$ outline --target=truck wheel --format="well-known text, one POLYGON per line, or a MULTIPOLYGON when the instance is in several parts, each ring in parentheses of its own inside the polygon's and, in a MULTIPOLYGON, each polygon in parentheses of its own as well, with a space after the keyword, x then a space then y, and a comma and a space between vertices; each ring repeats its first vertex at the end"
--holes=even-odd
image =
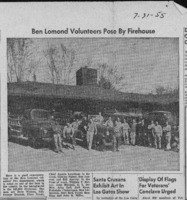
POLYGON ((37 149, 41 147, 41 140, 37 138, 31 137, 27 140, 29 140, 29 145, 32 147, 37 149))
POLYGON ((27 134, 28 132, 28 145, 34 148, 35 148, 35 138, 33 137, 32 132, 28 130, 27 134))
POLYGON ((28 132, 26 128, 23 128, 22 131, 22 135, 27 138, 28 138, 28 132))
POLYGON ((37 149, 41 147, 42 147, 42 140, 37 138, 36 138, 34 142, 34 148, 38 148, 37 149))
POLYGON ((28 142, 29 146, 34 147, 34 140, 32 136, 30 135, 28 135, 28 142))
POLYGON ((34 136, 36 135, 33 135, 32 130, 28 130, 27 133, 28 137, 28 141, 29 145, 30 146, 34 148, 38 148, 41 147, 41 143, 42 143, 41 139, 40 139, 34 136))

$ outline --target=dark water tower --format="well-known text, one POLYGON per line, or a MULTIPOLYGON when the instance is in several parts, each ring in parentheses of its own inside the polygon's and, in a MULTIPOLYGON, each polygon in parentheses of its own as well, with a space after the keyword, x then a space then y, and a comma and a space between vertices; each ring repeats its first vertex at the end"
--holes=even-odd
POLYGON ((97 69, 87 68, 88 67, 83 67, 79 69, 76 73, 76 84, 80 86, 83 85, 95 85, 96 87, 97 83, 97 69))

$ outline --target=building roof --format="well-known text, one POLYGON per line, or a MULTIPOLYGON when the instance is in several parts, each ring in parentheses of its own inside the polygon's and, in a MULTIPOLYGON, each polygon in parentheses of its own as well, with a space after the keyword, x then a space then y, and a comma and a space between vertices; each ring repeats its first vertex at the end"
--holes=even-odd
POLYGON ((29 82, 18 82, 8 83, 8 95, 11 96, 29 96, 46 97, 50 98, 81 99, 88 99, 106 101, 122 101, 127 102, 150 103, 155 103, 166 104, 170 103, 179 102, 179 95, 177 94, 174 95, 172 94, 157 95, 149 94, 125 93, 114 90, 104 89, 97 86, 84 86, 62 85, 56 85, 51 83, 31 82, 27 81, 29 82))

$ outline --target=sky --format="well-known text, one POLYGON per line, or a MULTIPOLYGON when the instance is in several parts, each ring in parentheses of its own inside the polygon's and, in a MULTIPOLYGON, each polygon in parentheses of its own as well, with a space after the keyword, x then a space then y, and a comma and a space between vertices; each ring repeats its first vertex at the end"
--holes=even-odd
POLYGON ((32 58, 37 64, 37 81, 44 82, 50 82, 50 80, 46 58, 44 55, 44 51, 51 45, 59 47, 61 43, 67 47, 67 48, 75 51, 75 58, 74 67, 71 76, 71 84, 75 86, 76 82, 75 73, 81 67, 83 67, 89 63, 89 67, 97 69, 99 64, 105 63, 110 66, 118 66, 118 72, 122 74, 124 78, 123 79, 124 86, 121 91, 125 92, 142 93, 146 94, 147 93, 154 92, 156 88, 160 86, 173 88, 174 89, 178 87, 179 81, 179 42, 177 38, 71 38, 55 39, 49 38, 51 39, 33 39, 32 47, 34 53, 32 58))

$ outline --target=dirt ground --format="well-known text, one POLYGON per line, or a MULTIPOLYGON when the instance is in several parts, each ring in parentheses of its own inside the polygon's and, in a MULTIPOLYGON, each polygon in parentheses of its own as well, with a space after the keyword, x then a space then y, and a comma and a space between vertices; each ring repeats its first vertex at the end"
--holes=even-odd
POLYGON ((47 147, 44 147, 40 149, 35 149, 27 145, 27 143, 14 141, 8 143, 9 156, 8 159, 8 167, 9 171, 15 172, 20 171, 175 171, 179 170, 179 152, 159 150, 157 149, 139 146, 121 145, 119 152, 113 152, 109 150, 103 152, 94 150, 89 151, 81 146, 76 146, 75 150, 68 148, 63 148, 63 153, 56 153, 47 147))

